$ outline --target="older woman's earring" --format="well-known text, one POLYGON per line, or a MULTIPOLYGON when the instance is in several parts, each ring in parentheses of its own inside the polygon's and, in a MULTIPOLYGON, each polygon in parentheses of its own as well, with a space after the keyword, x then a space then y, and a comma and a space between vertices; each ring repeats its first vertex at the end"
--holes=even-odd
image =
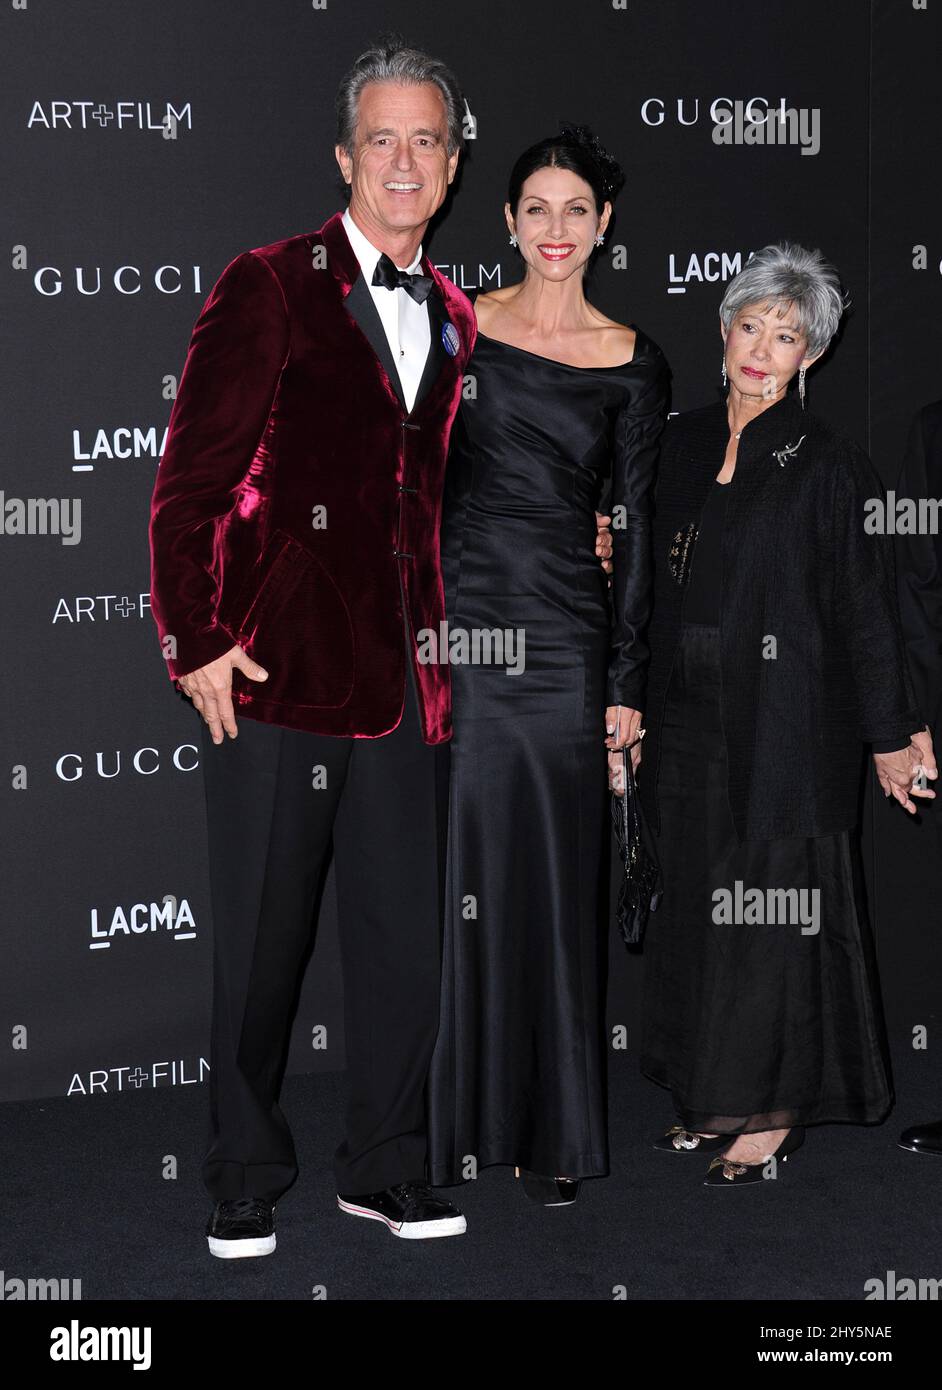
POLYGON ((513 247, 516 247, 518 244, 518 239, 515 233, 511 233, 509 240, 509 244, 513 247))
POLYGON ((800 367, 798 387, 802 410, 805 408, 805 398, 806 394, 805 387, 805 376, 806 368, 800 367))
POLYGON ((722 378, 724 387, 726 387, 728 382, 726 365, 725 362, 725 354, 724 354, 722 366, 722 378))

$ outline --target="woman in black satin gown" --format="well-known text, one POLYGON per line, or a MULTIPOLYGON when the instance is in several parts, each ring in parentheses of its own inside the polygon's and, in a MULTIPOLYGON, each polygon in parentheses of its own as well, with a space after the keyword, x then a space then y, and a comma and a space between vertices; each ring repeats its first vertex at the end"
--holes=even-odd
POLYGON ((650 513, 658 440, 666 414, 667 367, 659 348, 644 333, 608 321, 584 299, 583 275, 608 222, 621 171, 584 129, 568 128, 524 153, 512 172, 506 216, 527 268, 521 283, 476 299, 479 332, 469 368, 477 393, 464 401, 452 433, 443 517, 442 556, 449 632, 497 631, 523 641, 501 665, 452 664, 453 713, 441 1024, 430 1076, 430 1174, 433 1184, 451 1185, 494 1163, 520 1167, 528 1195, 553 1206, 573 1200, 578 1179, 608 1172, 602 984, 607 933, 599 915, 599 891, 609 833, 606 747, 622 747, 636 736, 643 701, 650 592, 650 513), (615 576, 611 595, 595 553, 597 500, 610 477, 615 576))

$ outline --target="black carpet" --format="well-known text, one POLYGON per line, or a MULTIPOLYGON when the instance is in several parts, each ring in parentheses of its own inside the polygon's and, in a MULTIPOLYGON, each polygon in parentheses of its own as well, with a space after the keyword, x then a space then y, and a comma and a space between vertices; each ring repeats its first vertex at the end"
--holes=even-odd
POLYGON ((612 1170, 609 1178, 588 1182, 576 1206, 548 1210, 529 1203, 508 1169, 492 1168, 460 1189, 448 1189, 467 1213, 466 1235, 424 1243, 397 1240, 381 1224, 351 1218, 336 1209, 330 1162, 340 1131, 345 1079, 341 1074, 290 1077, 282 1097, 303 1167, 299 1180, 277 1206, 277 1252, 260 1260, 221 1261, 209 1255, 203 1229, 210 1208, 198 1175, 205 1129, 206 1087, 168 1088, 81 1100, 60 1099, 4 1104, 0 1110, 5 1178, 0 1253, 3 1278, 80 1278, 82 1299, 282 1300, 343 1299, 611 1300, 620 1285, 629 1299, 863 1299, 868 1278, 942 1278, 940 1223, 942 1159, 908 1154, 895 1145, 903 1127, 942 1115, 942 1072, 929 1053, 902 1044, 894 1052, 897 1110, 881 1128, 831 1126, 809 1130, 804 1147, 781 1169, 778 1179, 740 1190, 711 1190, 701 1186, 708 1156, 654 1153, 649 1141, 672 1122, 668 1095, 639 1076, 634 1059, 624 1054, 610 1065, 612 1170))

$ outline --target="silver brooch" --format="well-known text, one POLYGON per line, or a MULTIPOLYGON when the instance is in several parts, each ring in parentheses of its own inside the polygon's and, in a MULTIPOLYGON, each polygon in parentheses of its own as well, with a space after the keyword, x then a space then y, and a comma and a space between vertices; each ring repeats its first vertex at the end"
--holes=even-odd
POLYGON ((781 467, 785 466, 786 461, 794 457, 806 436, 802 435, 796 444, 786 444, 781 450, 773 451, 773 455, 776 459, 781 467))

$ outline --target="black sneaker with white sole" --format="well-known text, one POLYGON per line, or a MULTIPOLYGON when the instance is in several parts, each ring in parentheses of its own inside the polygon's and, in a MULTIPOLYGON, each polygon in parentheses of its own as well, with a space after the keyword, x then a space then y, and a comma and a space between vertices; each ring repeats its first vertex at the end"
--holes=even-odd
POLYGON ((206 1229, 210 1253, 221 1258, 242 1258, 268 1255, 276 1249, 276 1239, 274 1229, 274 1204, 263 1199, 247 1197, 216 1202, 206 1229))
POLYGON ((456 1206, 435 1195, 427 1182, 415 1180, 406 1182, 379 1192, 368 1194, 338 1194, 338 1207, 349 1214, 383 1222, 394 1236, 409 1239, 427 1239, 456 1235, 466 1232, 466 1219, 456 1206))

